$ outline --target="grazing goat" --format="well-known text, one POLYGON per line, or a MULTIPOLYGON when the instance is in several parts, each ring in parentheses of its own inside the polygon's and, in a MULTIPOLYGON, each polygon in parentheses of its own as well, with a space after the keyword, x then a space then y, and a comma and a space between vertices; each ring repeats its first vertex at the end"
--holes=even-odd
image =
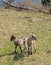
POLYGON ((21 44, 22 46, 22 44, 26 47, 24 48, 25 50, 27 45, 25 44, 26 38, 22 38, 16 39, 16 38, 13 34, 10 39, 10 41, 13 41, 15 45, 15 53, 18 45, 22 54, 21 44))
POLYGON ((32 33, 28 39, 27 38, 27 43, 28 51, 28 55, 32 55, 32 45, 34 47, 35 53, 36 51, 36 36, 33 34, 32 33))

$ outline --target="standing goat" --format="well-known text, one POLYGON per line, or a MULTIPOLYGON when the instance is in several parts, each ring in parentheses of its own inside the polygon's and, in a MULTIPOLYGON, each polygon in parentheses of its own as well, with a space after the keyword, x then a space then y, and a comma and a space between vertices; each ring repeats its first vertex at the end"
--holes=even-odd
POLYGON ((34 47, 35 53, 36 51, 36 36, 33 34, 32 33, 28 39, 27 38, 27 43, 28 51, 28 55, 32 55, 32 45, 34 47))
POLYGON ((10 41, 13 41, 15 45, 15 53, 18 45, 22 54, 21 44, 22 45, 24 45, 25 49, 24 47, 24 51, 26 49, 28 51, 28 55, 32 55, 32 45, 34 47, 35 53, 36 51, 36 36, 33 34, 32 34, 27 38, 23 38, 15 39, 17 38, 13 35, 11 36, 10 41))
POLYGON ((17 39, 16 38, 13 34, 10 39, 10 41, 13 41, 15 45, 15 53, 18 45, 22 54, 21 44, 22 46, 22 43, 25 47, 26 49, 25 38, 21 38, 17 39))

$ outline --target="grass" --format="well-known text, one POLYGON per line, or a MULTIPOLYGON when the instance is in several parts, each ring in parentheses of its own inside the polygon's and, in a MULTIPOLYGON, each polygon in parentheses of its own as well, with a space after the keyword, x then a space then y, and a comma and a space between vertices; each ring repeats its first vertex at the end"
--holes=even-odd
POLYGON ((47 14, 40 13, 31 11, 18 11, 10 9, 6 9, 2 8, 1 10, 0 8, 0 65, 51 65, 51 53, 47 53, 48 50, 51 50, 51 15, 47 14), (10 36, 13 34, 18 38, 22 36, 25 37, 27 37, 31 34, 29 33, 33 33, 36 34, 37 38, 37 53, 33 53, 33 55, 27 58, 24 57, 27 56, 27 53, 20 54, 20 52, 19 47, 17 51, 19 53, 15 55, 16 54, 12 54, 12 53, 14 50, 14 46, 13 42, 10 41, 10 36))

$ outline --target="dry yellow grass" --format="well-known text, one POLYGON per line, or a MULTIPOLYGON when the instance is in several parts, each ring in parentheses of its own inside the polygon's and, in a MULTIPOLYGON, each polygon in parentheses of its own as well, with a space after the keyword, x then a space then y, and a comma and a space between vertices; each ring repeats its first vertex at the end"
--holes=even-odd
POLYGON ((0 8, 0 65, 51 65, 51 53, 47 53, 48 50, 51 50, 51 15, 49 15, 41 13, 30 11, 17 11, 13 9, 6 9, 2 8, 1 10, 0 8), (18 38, 22 36, 28 37, 30 33, 35 33, 37 36, 37 53, 33 53, 33 55, 27 58, 24 57, 27 56, 27 53, 20 54, 20 52, 19 47, 17 51, 19 53, 15 55, 16 54, 12 54, 12 53, 14 50, 14 46, 13 42, 10 42, 10 38, 11 34, 13 34, 18 38))

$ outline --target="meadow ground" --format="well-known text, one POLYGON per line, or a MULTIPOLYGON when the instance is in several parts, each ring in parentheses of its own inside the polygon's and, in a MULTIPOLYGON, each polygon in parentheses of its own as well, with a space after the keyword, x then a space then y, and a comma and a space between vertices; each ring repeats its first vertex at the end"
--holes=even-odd
MULTIPOLYGON (((51 15, 47 14, 39 13, 40 12, 26 11, 19 11, 12 9, 6 9, 2 8, 1 10, 0 8, 0 65, 51 65, 51 50, 50 52, 51 48, 51 15), (17 38, 22 37, 27 37, 31 34, 29 33, 33 33, 36 34, 37 38, 37 43, 36 41, 37 45, 37 52, 35 53, 33 53, 33 55, 26 58, 25 58, 27 55, 27 53, 20 54, 20 51, 18 47, 17 54, 12 54, 12 53, 14 50, 14 46, 13 42, 10 41, 10 37, 13 33, 17 38), (48 54, 47 51, 50 51, 48 54)), ((23 47, 22 48, 23 50, 23 47)))

